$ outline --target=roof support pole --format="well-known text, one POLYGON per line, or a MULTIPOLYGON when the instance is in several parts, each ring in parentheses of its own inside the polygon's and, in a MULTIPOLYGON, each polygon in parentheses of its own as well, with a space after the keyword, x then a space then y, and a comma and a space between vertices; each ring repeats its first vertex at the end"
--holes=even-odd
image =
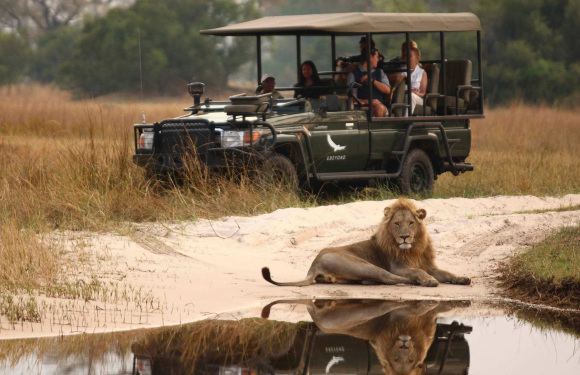
POLYGON ((296 47, 297 67, 297 82, 300 82, 301 72, 301 68, 300 70, 301 64, 301 39, 300 35, 297 35, 296 38, 296 47))
POLYGON ((366 51, 363 52, 366 54, 367 76, 368 88, 368 101, 369 105, 368 112, 368 118, 372 120, 373 114, 373 98, 372 94, 374 83, 372 77, 373 77, 372 72, 371 60, 370 60, 372 45, 372 34, 367 32, 366 37, 367 42, 366 45, 366 51))
POLYGON ((483 105, 484 101, 483 94, 483 81, 482 58, 482 54, 481 35, 481 31, 477 31, 477 37, 478 59, 478 80, 479 80, 478 84, 481 89, 479 92, 479 97, 480 95, 479 102, 480 106, 479 110, 482 115, 483 113, 483 105))
POLYGON ((406 31, 405 35, 406 39, 406 72, 407 76, 405 80, 407 88, 407 101, 408 107, 406 108, 408 112, 408 117, 412 117, 412 94, 411 83, 410 58, 410 52, 411 48, 410 43, 410 33, 406 31))
MULTIPOLYGON (((446 96, 446 70, 445 47, 445 34, 444 32, 440 32, 440 49, 441 67, 441 71, 440 69, 442 80, 441 79, 442 84, 441 86, 443 91, 439 94, 446 96)), ((445 101, 443 105, 444 109, 444 115, 447 115, 447 111, 446 104, 445 101)))
POLYGON ((330 70, 333 71, 337 68, 335 67, 336 57, 336 39, 335 35, 331 35, 331 51, 332 57, 331 66, 330 70))
POLYGON ((262 66, 261 45, 261 36, 257 35, 256 39, 257 61, 257 75, 258 87, 261 83, 262 71, 262 66))

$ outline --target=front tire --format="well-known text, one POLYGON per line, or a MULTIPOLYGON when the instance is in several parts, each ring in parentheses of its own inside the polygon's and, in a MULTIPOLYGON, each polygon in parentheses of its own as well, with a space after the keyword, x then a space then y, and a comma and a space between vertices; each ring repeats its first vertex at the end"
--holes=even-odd
POLYGON ((295 166, 288 158, 282 155, 274 155, 265 159, 260 168, 260 172, 262 180, 266 186, 282 186, 287 188, 292 191, 297 192, 298 190, 298 178, 295 166))
POLYGON ((420 194, 431 195, 433 190, 434 182, 434 173, 431 161, 428 155, 422 149, 412 149, 407 155, 404 160, 400 176, 398 180, 402 193, 407 195, 414 194, 420 194))

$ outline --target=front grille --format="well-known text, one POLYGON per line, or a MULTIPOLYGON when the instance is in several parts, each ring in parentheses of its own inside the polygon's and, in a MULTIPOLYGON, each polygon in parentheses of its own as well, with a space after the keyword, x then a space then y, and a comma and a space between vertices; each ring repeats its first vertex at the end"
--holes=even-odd
POLYGON ((208 149, 212 146, 214 130, 208 123, 201 122, 199 123, 164 123, 160 129, 162 144, 162 151, 170 153, 182 153, 188 151, 194 151, 199 154, 206 154, 208 149))

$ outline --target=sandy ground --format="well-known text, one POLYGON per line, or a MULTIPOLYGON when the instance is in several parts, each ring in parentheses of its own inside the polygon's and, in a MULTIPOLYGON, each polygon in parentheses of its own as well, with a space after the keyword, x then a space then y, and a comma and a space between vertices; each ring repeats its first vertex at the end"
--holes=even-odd
MULTIPOLYGON (((441 285, 435 288, 412 286, 313 285, 308 287, 278 287, 263 281, 260 268, 268 265, 275 280, 290 281, 302 279, 315 255, 324 247, 342 245, 366 239, 372 235, 385 207, 393 201, 356 202, 344 205, 301 209, 290 208, 255 217, 229 217, 214 221, 203 220, 177 225, 154 224, 132 225, 127 235, 103 234, 71 235, 68 239, 76 250, 81 245, 96 266, 90 272, 117 285, 117 297, 123 294, 125 299, 117 304, 111 303, 115 288, 111 287, 109 302, 42 300, 48 307, 42 323, 16 325, 12 327, 3 322, 0 338, 27 337, 85 332, 89 333, 184 323, 218 315, 223 317, 242 309, 258 312, 260 308, 272 300, 306 298, 448 299, 483 302, 497 298, 496 274, 495 269, 498 263, 542 239, 557 228, 580 223, 580 211, 553 212, 549 210, 580 204, 580 194, 556 198, 526 196, 511 197, 432 199, 417 202, 417 206, 427 210, 426 223, 437 252, 437 262, 440 267, 473 278, 472 286, 441 285), (544 210, 538 214, 531 210, 544 210)), ((78 273, 89 272, 80 268, 78 273)))

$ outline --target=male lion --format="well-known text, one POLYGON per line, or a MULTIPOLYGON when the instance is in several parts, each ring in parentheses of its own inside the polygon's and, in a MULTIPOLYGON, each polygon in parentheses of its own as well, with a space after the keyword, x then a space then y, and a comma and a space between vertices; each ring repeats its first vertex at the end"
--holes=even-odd
POLYGON ((279 286, 303 286, 310 285, 315 281, 319 283, 357 283, 369 285, 376 284, 418 284, 430 287, 438 286, 439 282, 466 285, 472 283, 468 277, 459 277, 449 272, 440 269, 434 264, 435 252, 423 220, 426 216, 425 209, 417 209, 411 201, 400 198, 384 210, 384 216, 375 234, 368 240, 344 246, 323 249, 314 260, 304 280, 295 282, 274 282, 267 267, 262 268, 262 275, 266 281, 279 286))

